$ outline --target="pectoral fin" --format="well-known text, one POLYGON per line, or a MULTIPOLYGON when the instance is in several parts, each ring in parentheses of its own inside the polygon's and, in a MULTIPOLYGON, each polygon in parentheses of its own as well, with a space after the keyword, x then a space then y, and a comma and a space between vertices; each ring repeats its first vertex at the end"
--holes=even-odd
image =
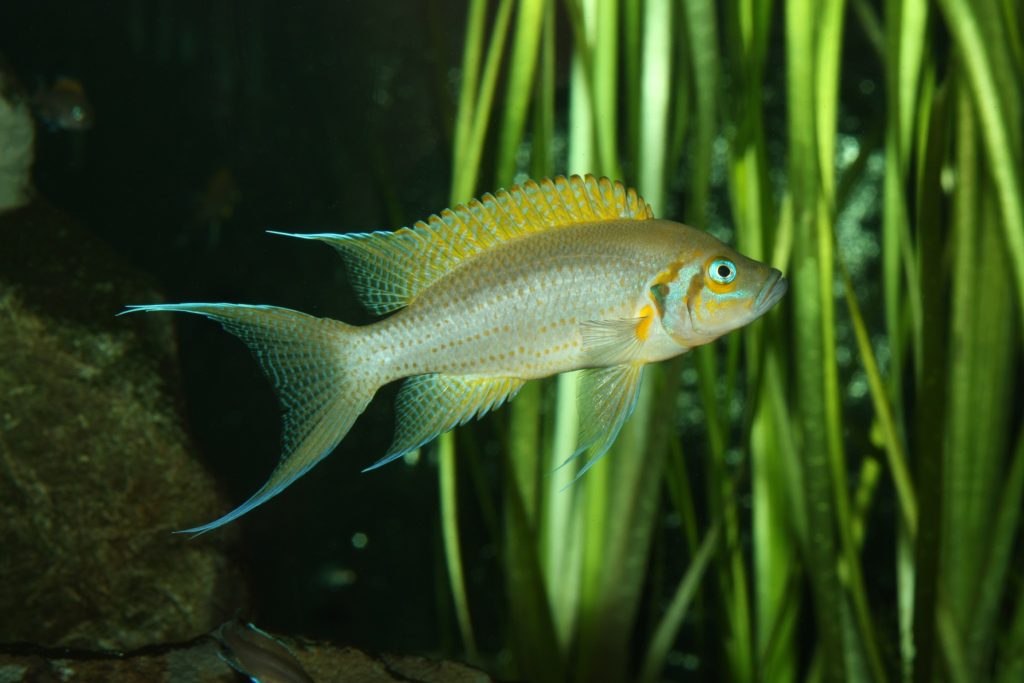
POLYGON ((577 480, 603 456, 614 442, 622 426, 635 407, 642 379, 643 363, 628 363, 602 368, 596 368, 583 371, 580 383, 578 412, 580 416, 579 445, 563 466, 589 449, 591 455, 576 475, 577 480))
POLYGON ((580 329, 585 364, 594 367, 605 367, 635 361, 648 334, 649 327, 653 319, 651 314, 644 317, 581 322, 580 329))
POLYGON ((407 380, 399 392, 397 400, 396 428, 394 440, 386 455, 365 470, 371 470, 382 466, 425 444, 441 434, 476 417, 480 417, 514 397, 524 383, 522 379, 510 377, 488 378, 429 374, 413 377, 407 380))

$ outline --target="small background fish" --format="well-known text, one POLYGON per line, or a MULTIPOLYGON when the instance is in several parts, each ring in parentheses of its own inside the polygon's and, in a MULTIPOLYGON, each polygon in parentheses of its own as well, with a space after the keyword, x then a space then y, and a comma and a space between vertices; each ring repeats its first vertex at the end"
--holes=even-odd
POLYGON ((85 131, 95 124, 95 114, 81 82, 74 78, 60 77, 52 85, 38 89, 31 99, 33 109, 40 120, 52 130, 85 131))
POLYGON ((211 634, 223 647, 218 656, 238 672, 248 677, 255 683, 313 683, 313 679, 283 643, 251 623, 241 621, 236 618, 223 624, 211 634))
POLYGON ((176 247, 181 248, 197 248, 210 253, 221 245, 224 239, 227 225, 235 215, 236 210, 242 199, 241 189, 235 173, 227 165, 220 165, 207 178, 201 191, 195 195, 191 217, 176 239, 176 247))

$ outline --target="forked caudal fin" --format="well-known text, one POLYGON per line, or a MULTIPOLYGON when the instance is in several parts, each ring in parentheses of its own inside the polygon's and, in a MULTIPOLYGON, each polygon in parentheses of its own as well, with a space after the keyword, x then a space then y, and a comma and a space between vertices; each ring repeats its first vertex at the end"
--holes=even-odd
POLYGON ((332 320, 319 318, 284 308, 216 303, 187 303, 132 306, 126 312, 174 311, 201 315, 216 321, 248 345, 275 389, 283 408, 283 448, 280 462, 266 483, 239 507, 213 522, 178 532, 200 534, 227 524, 270 499, 308 471, 336 447, 372 398, 378 385, 359 363, 358 328, 332 320))

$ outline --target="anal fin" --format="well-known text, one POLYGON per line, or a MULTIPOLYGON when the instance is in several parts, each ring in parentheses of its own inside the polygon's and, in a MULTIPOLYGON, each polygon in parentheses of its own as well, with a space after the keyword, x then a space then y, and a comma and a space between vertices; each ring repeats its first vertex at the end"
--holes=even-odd
POLYGON ((453 376, 440 374, 428 374, 409 378, 399 391, 396 408, 396 428, 393 443, 385 455, 364 471, 378 468, 429 442, 441 434, 476 417, 480 417, 513 398, 525 382, 521 379, 512 377, 453 376))

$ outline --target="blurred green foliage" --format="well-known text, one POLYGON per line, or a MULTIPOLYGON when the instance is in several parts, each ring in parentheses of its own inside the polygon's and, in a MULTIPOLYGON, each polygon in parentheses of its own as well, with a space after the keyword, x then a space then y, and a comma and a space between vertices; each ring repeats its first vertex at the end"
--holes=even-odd
MULTIPOLYGON (((613 176, 637 187, 659 215, 718 230, 744 252, 780 268, 791 278, 790 295, 765 320, 649 373, 637 409, 610 454, 575 486, 572 467, 556 468, 574 448, 576 379, 572 374, 524 388, 507 415, 500 542, 506 586, 504 650, 478 653, 460 559, 459 515, 468 514, 453 434, 442 437, 440 466, 446 559, 466 654, 517 680, 1024 681, 1024 613, 1020 521, 1024 472, 1020 363, 1024 292, 1024 190, 1022 186, 1024 12, 1014 0, 722 0, 469 0, 453 155, 452 202, 532 176, 588 172, 613 176), (876 116, 848 133, 841 124, 843 112, 867 97, 885 99, 876 116), (868 69, 885 78, 877 93, 852 78, 868 69), (567 33, 571 53, 557 49, 567 33)), ((485 488, 477 488, 480 509, 495 505, 485 488)))

